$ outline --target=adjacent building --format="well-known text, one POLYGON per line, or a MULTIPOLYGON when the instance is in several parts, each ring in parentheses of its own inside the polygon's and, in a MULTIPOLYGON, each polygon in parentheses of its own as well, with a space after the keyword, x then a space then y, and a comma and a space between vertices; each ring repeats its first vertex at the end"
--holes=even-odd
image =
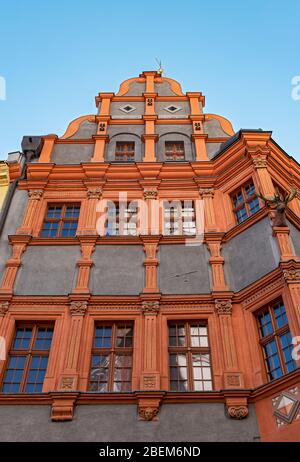
POLYGON ((243 129, 235 132, 230 122, 222 116, 205 112, 205 98, 201 92, 183 92, 179 83, 153 70, 122 82, 117 93, 100 93, 96 98, 97 114, 81 116, 71 122, 63 135, 27 136, 23 138, 21 152, 11 153, 1 168, 9 185, 1 212, 0 267, 0 335, 2 339, 2 355, 0 362, 0 441, 300 441, 300 347, 300 275, 300 200, 297 194, 286 206, 283 199, 295 188, 300 190, 300 166, 273 139, 270 131, 243 129), (257 193, 268 199, 281 196, 281 203, 265 202, 257 193))

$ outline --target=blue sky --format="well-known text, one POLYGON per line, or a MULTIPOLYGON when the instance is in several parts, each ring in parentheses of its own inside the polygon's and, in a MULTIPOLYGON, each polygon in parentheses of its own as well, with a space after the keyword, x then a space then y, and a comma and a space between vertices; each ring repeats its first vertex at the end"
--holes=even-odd
POLYGON ((206 97, 206 111, 223 115, 231 120, 235 130, 242 128, 261 128, 273 131, 273 137, 286 151, 300 162, 300 102, 292 99, 292 78, 300 75, 300 2, 296 0, 282 2, 278 0, 226 1, 216 0, 212 2, 188 0, 183 2, 166 0, 144 2, 138 1, 54 0, 50 2, 12 0, 1 2, 0 18, 0 75, 6 79, 7 92, 5 101, 0 101, 0 159, 5 159, 8 152, 19 150, 22 136, 55 133, 61 136, 71 120, 83 114, 95 113, 94 96, 100 91, 117 91, 121 81, 137 75, 144 70, 156 69, 155 56, 161 57, 166 75, 179 81, 185 91, 202 91, 206 97))

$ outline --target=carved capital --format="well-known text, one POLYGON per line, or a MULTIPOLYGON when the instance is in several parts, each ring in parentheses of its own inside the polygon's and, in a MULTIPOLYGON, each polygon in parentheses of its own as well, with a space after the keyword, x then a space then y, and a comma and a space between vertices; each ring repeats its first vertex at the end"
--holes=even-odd
POLYGON ((246 418, 248 415, 248 407, 243 405, 238 406, 238 405, 236 406, 229 406, 228 409, 228 414, 231 418, 239 420, 246 418))
POLYGON ((43 194, 43 190, 29 190, 28 193, 30 199, 33 200, 40 200, 42 198, 43 194))
POLYGON ((88 189, 87 194, 88 199, 94 199, 98 200, 101 199, 102 195, 102 189, 100 188, 90 188, 92 189, 88 189))
POLYGON ((291 268, 289 269, 287 269, 283 270, 283 276, 285 280, 294 280, 292 281, 300 280, 300 271, 299 269, 291 268))
POLYGON ((150 421, 154 419, 158 413, 159 410, 158 407, 153 407, 147 406, 149 407, 140 407, 139 410, 139 415, 141 419, 146 421, 150 421))
POLYGON ((219 300, 215 300, 215 309, 218 315, 231 315, 232 313, 232 304, 231 300, 221 300, 217 299, 219 300))
POLYGON ((214 189, 212 188, 199 188, 199 194, 201 198, 208 197, 213 198, 214 196, 214 189))
POLYGON ((72 316, 80 315, 84 316, 87 310, 87 301, 72 301, 70 307, 70 312, 72 316))
POLYGON ((159 301, 143 301, 142 304, 142 311, 144 315, 150 315, 155 316, 158 314, 160 306, 159 303, 159 301))
POLYGON ((0 316, 4 316, 7 312, 9 308, 9 302, 5 301, 7 302, 0 302, 0 316))
POLYGON ((148 199, 157 199, 158 194, 157 189, 152 188, 154 189, 146 188, 148 189, 144 189, 143 194, 145 200, 148 199))

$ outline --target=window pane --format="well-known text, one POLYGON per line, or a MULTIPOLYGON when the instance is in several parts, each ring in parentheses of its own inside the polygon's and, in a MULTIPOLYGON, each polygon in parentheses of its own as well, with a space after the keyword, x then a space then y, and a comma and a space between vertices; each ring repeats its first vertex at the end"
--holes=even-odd
POLYGON ((124 325, 125 326, 118 326, 117 330, 116 345, 118 347, 132 347, 133 337, 133 327, 124 325))
POLYGON ((60 206, 49 206, 48 209, 47 214, 47 218, 54 219, 59 219, 61 216, 62 211, 62 207, 60 206))
POLYGON ((294 347, 292 343, 292 338, 290 332, 291 331, 289 331, 284 334, 280 336, 280 340, 283 354, 287 373, 288 372, 290 372, 296 369, 297 365, 295 361, 293 360, 292 356, 292 352, 294 347))
POLYGON ((255 192, 255 187, 253 183, 250 183, 246 185, 245 188, 246 195, 247 197, 251 197, 255 192))
POLYGON ((282 371, 280 363, 279 357, 275 340, 273 340, 269 342, 264 346, 264 352, 267 369, 270 380, 278 378, 282 376, 282 371))
POLYGON ((114 391, 129 391, 131 387, 132 360, 131 355, 115 355, 114 374, 114 383, 113 387, 114 391))
POLYGON ((109 369, 110 359, 109 355, 92 355, 92 365, 90 374, 90 378, 89 391, 107 391, 108 381, 108 375, 109 369))
POLYGON ((51 346, 51 344, 53 333, 53 328, 38 328, 37 336, 35 341, 34 348, 36 350, 49 350, 51 346))
POLYGON ((258 198, 256 198, 254 199, 249 202, 250 214, 252 215, 258 211, 259 211, 260 207, 258 198))
POLYGON ((111 342, 112 330, 111 326, 97 326, 96 328, 94 344, 94 348, 110 348, 111 346, 111 342))
POLYGON ((280 328, 288 324, 288 320, 286 314, 285 308, 283 304, 283 303, 280 302, 273 306, 273 310, 277 327, 280 328))
POLYGON ((273 333, 273 329, 271 321, 271 319, 269 311, 265 311, 267 312, 260 313, 258 316, 259 325, 260 329, 261 337, 264 337, 273 333))
POLYGON ((30 327, 25 327, 23 328, 18 328, 17 330, 15 339, 13 345, 13 349, 27 349, 29 348, 32 336, 32 328, 30 327))
POLYGON ((8 362, 8 366, 5 373, 3 382, 2 391, 8 393, 18 393, 20 390, 20 386, 24 372, 25 365, 26 361, 26 356, 11 356, 8 362))

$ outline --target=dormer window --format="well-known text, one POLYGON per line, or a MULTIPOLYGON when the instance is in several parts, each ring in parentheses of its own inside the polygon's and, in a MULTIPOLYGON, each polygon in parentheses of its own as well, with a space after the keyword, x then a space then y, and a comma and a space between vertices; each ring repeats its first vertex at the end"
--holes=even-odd
POLYGON ((166 160, 172 161, 185 160, 184 142, 182 141, 169 141, 165 142, 165 154, 166 160))
POLYGON ((116 142, 115 160, 119 162, 123 162, 134 161, 135 155, 135 143, 133 142, 116 142))

